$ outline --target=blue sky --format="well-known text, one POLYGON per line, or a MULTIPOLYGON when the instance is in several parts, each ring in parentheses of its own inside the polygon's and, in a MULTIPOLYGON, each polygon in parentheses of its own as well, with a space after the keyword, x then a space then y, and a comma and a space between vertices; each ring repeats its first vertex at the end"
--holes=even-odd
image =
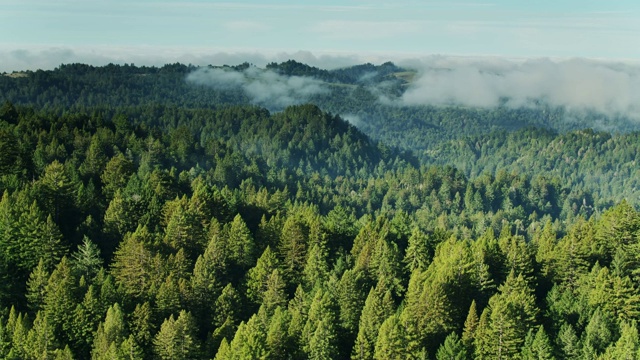
POLYGON ((55 67, 61 63, 78 61, 98 64, 110 62, 162 63, 175 61, 201 63, 240 60, 243 56, 255 61, 295 57, 335 66, 351 61, 408 58, 438 54, 464 56, 543 57, 580 57, 621 60, 640 60, 640 1, 547 0, 525 1, 368 1, 236 1, 62 0, 0 0, 0 71, 20 70, 36 67, 55 67))

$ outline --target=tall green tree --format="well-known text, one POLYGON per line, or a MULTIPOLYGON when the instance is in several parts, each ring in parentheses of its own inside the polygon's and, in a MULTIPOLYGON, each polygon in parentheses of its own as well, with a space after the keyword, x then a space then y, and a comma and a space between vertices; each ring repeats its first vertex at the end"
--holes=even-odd
POLYGON ((377 360, 397 360, 410 358, 414 355, 409 353, 408 341, 405 329, 400 320, 399 315, 395 314, 388 317, 381 325, 379 329, 375 345, 375 349, 373 358, 377 360))
POLYGON ((193 318, 189 312, 182 310, 176 320, 172 314, 167 320, 166 318, 155 337, 153 343, 154 352, 159 359, 170 359, 174 360, 199 358, 200 345, 197 336, 197 329, 193 318))
POLYGON ((444 342, 438 349, 436 353, 436 360, 463 360, 468 359, 467 350, 459 336, 454 332, 447 336, 444 342))

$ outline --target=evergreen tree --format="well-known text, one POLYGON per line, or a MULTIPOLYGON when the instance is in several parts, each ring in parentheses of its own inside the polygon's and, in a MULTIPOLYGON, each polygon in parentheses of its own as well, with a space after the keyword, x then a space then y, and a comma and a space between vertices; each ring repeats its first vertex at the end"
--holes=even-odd
POLYGON ((117 303, 108 309, 104 322, 99 324, 98 327, 93 344, 92 354, 92 359, 107 359, 120 357, 119 350, 120 346, 126 337, 127 336, 124 315, 119 305, 117 303))
POLYGON ((337 339, 337 335, 331 319, 320 319, 314 332, 309 341, 309 359, 316 360, 328 360, 335 359, 337 355, 337 349, 336 345, 337 339))
POLYGON ((75 190, 74 185, 68 175, 66 170, 62 164, 55 159, 51 164, 47 165, 41 178, 40 183, 42 187, 42 198, 43 208, 47 213, 53 217, 53 221, 58 223, 62 215, 68 212, 72 208, 73 202, 73 193, 75 190))
POLYGON ((352 359, 372 359, 374 354, 376 341, 380 327, 385 320, 394 313, 394 308, 393 303, 390 296, 390 292, 382 293, 384 287, 380 286, 370 291, 361 314, 356 341, 352 351, 352 359))
POLYGON ((406 336, 406 332, 397 314, 393 315, 388 317, 382 324, 379 329, 375 345, 375 350, 373 358, 377 360, 398 360, 410 358, 413 355, 408 353, 408 341, 406 336))
POLYGON ((263 253, 257 261, 256 266, 250 269, 247 273, 247 297, 255 303, 260 305, 267 286, 267 280, 272 273, 279 265, 279 263, 275 253, 271 250, 270 246, 267 246, 263 253))
POLYGON ((132 234, 125 236, 124 240, 120 243, 117 250, 114 255, 114 259, 111 267, 111 271, 118 285, 126 295, 130 296, 137 300, 140 299, 146 299, 149 295, 153 282, 152 268, 154 267, 153 254, 146 248, 146 244, 152 241, 151 235, 146 227, 140 227, 132 234))
POLYGON ((58 336, 61 343, 66 343, 72 330, 74 310, 76 306, 76 285, 77 281, 73 274, 69 261, 64 256, 49 278, 46 288, 46 295, 44 299, 44 315, 53 328, 53 332, 58 336))
POLYGON ((343 274, 338 286, 338 303, 340 307, 340 318, 341 326, 348 332, 349 336, 354 338, 357 333, 360 316, 366 300, 366 293, 363 288, 363 277, 361 271, 348 269, 343 274))
POLYGON ((7 327, 3 319, 0 319, 0 357, 7 358, 8 354, 11 349, 12 334, 7 327))
POLYGON ((285 292, 285 287, 286 285, 278 269, 274 269, 272 273, 269 276, 266 281, 266 288, 264 293, 262 296, 262 305, 269 316, 271 315, 276 308, 287 305, 287 298, 285 292))
POLYGON ((276 360, 284 360, 293 352, 291 340, 288 333, 289 326, 291 317, 286 308, 277 307, 274 312, 273 316, 271 317, 266 339, 268 351, 268 358, 276 360))
POLYGON ((285 222, 282 229, 278 250, 283 268, 284 276, 291 285, 299 278, 306 263, 307 245, 307 235, 308 230, 300 220, 290 216, 285 222))
POLYGON ((52 356, 53 351, 56 347, 56 339, 53 328, 46 318, 46 314, 42 311, 38 311, 32 327, 28 332, 25 343, 21 344, 24 348, 27 358, 40 359, 46 359, 52 356))
POLYGON ((309 289, 322 286, 327 280, 329 273, 326 250, 323 243, 315 243, 309 251, 307 261, 303 271, 304 277, 304 282, 309 289))
POLYGON ((475 337, 479 321, 477 313, 476 304, 475 300, 473 300, 470 307, 467 317, 465 321, 461 340, 465 346, 469 354, 473 354, 473 344, 475 337))
POLYGON ((189 312, 182 310, 176 320, 172 315, 164 321, 159 331, 154 338, 153 344, 154 352, 159 359, 169 359, 173 360, 197 358, 199 353, 199 343, 196 335, 197 331, 194 320, 189 312))
POLYGON ((248 268, 255 263, 255 244, 250 231, 241 216, 238 213, 234 218, 227 232, 228 239, 227 243, 231 258, 236 264, 244 268, 248 268))
POLYGON ((77 251, 72 256, 74 267, 78 273, 88 279, 91 279, 98 272, 102 265, 102 259, 100 255, 100 251, 96 244, 91 241, 88 237, 84 236, 83 243, 79 246, 77 251))
POLYGON ((591 317, 582 335, 581 343, 583 344, 582 353, 582 357, 588 357, 597 356, 603 353, 608 346, 613 342, 615 334, 613 329, 615 325, 609 314, 602 312, 600 308, 597 308, 591 317))
POLYGON ((256 313, 246 323, 242 322, 239 326, 233 339, 229 345, 229 359, 258 359, 263 358, 267 355, 266 338, 266 332, 265 325, 256 313))
POLYGON ((463 360, 467 359, 467 350, 460 338, 454 331, 447 337, 436 353, 436 360, 463 360))
POLYGON ((525 340, 526 334, 535 322, 538 310, 535 303, 535 296, 522 275, 515 276, 512 271, 499 289, 500 293, 495 295, 490 299, 488 307, 481 317, 476 333, 475 344, 477 357, 482 358, 491 357, 500 359, 518 356, 525 340))
POLYGON ((417 227, 414 228, 408 241, 408 246, 405 254, 404 261, 407 271, 410 273, 417 269, 424 272, 431 260, 431 250, 429 247, 429 237, 422 232, 417 227))
POLYGON ((525 340, 521 356, 523 360, 535 360, 539 359, 541 360, 545 359, 550 360, 555 358, 553 354, 554 350, 548 337, 542 326, 540 326, 537 331, 534 332, 534 328, 530 329, 525 340))
POLYGON ((214 330, 213 334, 214 342, 216 345, 224 338, 233 339, 233 335, 236 331, 240 319, 242 314, 241 307, 240 297, 238 293, 232 285, 233 284, 228 284, 222 291, 220 295, 215 302, 215 307, 216 311, 213 320, 213 324, 214 330))
POLYGON ((44 262, 41 258, 38 265, 31 273, 27 282, 27 292, 26 296, 30 309, 36 312, 42 309, 45 301, 46 290, 49 277, 49 274, 45 267, 44 262))
POLYGON ((103 184, 102 190, 107 199, 112 199, 116 191, 125 187, 134 171, 134 167, 133 162, 125 157, 123 153, 118 153, 109 160, 106 164, 100 178, 103 184))
POLYGON ((104 312, 101 305, 98 293, 93 284, 89 286, 82 302, 75 307, 72 328, 73 330, 70 335, 76 354, 82 357, 88 357, 94 340, 94 335, 103 316, 104 312))
POLYGON ((558 336, 557 342, 562 354, 564 359, 580 359, 582 354, 581 353, 582 345, 575 331, 571 325, 566 323, 561 326, 559 331, 558 336))
POLYGON ((640 355, 640 342, 636 325, 633 323, 622 322, 621 327, 620 336, 616 343, 608 347, 603 357, 605 359, 637 359, 640 355))

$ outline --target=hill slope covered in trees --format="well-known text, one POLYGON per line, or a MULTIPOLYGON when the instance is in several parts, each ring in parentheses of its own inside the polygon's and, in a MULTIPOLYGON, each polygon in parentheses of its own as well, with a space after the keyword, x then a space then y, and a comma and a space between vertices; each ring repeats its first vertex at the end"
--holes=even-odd
MULTIPOLYGON (((332 72, 291 63, 269 65, 272 76, 304 76, 310 75, 350 94, 341 103, 315 88, 316 82, 303 83, 319 105, 289 105, 277 110, 246 104, 256 97, 243 86, 222 89, 184 80, 196 69, 180 65, 157 67, 67 65, 51 72, 33 72, 22 78, 1 77, 0 86, 6 102, 0 109, 0 259, 0 357, 11 359, 234 359, 257 358, 280 359, 621 358, 638 355, 640 213, 633 206, 634 188, 636 133, 614 135, 587 130, 562 133, 538 129, 500 131, 471 137, 475 125, 458 134, 448 124, 486 124, 488 119, 529 112, 505 109, 415 108, 396 110, 372 99, 371 83, 387 82, 402 70, 388 63, 332 72), (343 118, 322 109, 348 107, 348 102, 386 114, 398 113, 372 137, 343 118), (392 144, 381 141, 393 120, 403 124, 392 131, 407 134, 392 144), (432 132, 424 123, 438 118, 442 123, 432 132), (426 141, 449 134, 426 147, 410 141, 426 141)), ((208 70, 241 73, 243 81, 265 78, 248 65, 208 70)), ((388 96, 402 89, 404 79, 390 84, 388 96)))

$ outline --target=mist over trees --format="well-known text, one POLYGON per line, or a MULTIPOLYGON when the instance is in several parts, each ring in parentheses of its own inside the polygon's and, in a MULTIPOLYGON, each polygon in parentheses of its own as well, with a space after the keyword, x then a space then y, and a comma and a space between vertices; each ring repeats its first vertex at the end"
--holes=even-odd
POLYGON ((162 67, 63 65, 55 70, 0 77, 0 253, 0 358, 12 359, 308 359, 636 358, 639 350, 640 285, 637 138, 634 121, 585 113, 577 122, 568 120, 569 109, 546 106, 528 107, 398 106, 416 74, 390 63, 327 71, 291 61, 258 69, 249 64, 201 69, 179 63, 162 67), (596 124, 620 125, 613 133, 591 128, 596 124))

